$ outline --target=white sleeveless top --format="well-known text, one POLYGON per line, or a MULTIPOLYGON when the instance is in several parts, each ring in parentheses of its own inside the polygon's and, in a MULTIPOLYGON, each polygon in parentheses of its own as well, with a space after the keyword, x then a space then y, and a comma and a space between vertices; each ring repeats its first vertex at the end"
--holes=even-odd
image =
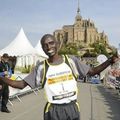
POLYGON ((58 65, 49 65, 48 69, 46 73, 46 79, 47 79, 44 87, 48 102, 56 104, 59 104, 68 103, 77 99, 77 83, 72 73, 72 71, 70 67, 64 62, 58 65))

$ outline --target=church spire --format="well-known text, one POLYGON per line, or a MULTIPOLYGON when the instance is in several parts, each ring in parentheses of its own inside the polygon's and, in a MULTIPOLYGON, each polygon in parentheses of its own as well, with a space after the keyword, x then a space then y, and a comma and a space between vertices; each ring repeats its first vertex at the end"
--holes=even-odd
POLYGON ((80 9, 79 4, 79 0, 78 1, 78 5, 77 14, 80 14, 80 9))
POLYGON ((75 17, 76 21, 78 21, 82 19, 82 18, 80 14, 80 6, 79 8, 80 1, 78 0, 78 5, 76 19, 75 17))

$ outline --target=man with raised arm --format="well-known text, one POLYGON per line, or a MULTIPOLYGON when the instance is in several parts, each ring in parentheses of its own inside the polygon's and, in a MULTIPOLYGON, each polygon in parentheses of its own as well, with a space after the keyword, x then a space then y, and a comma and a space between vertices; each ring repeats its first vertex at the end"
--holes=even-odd
POLYGON ((59 45, 57 41, 53 35, 49 34, 45 34, 41 39, 41 44, 44 51, 49 58, 41 62, 38 62, 36 66, 32 72, 26 77, 25 76, 24 80, 18 81, 12 81, 5 77, 0 77, 0 81, 1 80, 13 87, 22 89, 28 85, 32 88, 38 87, 38 86, 42 85, 42 86, 45 90, 47 98, 47 103, 45 107, 44 114, 44 120, 80 120, 80 115, 79 106, 77 102, 77 93, 78 95, 77 86, 77 76, 81 76, 85 77, 87 75, 92 76, 99 73, 107 67, 112 64, 117 60, 117 56, 113 56, 111 57, 106 61, 100 65, 96 67, 92 68, 78 60, 75 56, 61 55, 58 54, 58 47, 59 45))

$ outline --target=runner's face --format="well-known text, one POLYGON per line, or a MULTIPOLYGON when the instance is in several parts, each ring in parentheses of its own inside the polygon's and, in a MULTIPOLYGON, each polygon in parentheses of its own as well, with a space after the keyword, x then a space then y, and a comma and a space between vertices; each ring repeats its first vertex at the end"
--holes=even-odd
POLYGON ((50 37, 46 39, 45 38, 44 44, 43 42, 42 47, 44 51, 49 57, 54 56, 57 52, 57 42, 51 38, 50 37))

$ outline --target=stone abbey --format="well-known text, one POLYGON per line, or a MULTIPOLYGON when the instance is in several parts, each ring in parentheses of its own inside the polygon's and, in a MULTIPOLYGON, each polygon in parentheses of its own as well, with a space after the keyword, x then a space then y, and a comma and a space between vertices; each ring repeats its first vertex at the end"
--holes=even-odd
POLYGON ((93 22, 89 19, 87 20, 82 18, 82 16, 80 14, 79 1, 78 4, 77 14, 75 18, 75 21, 73 25, 65 25, 61 28, 63 29, 56 30, 54 31, 54 35, 58 41, 59 41, 64 44, 71 43, 76 43, 76 45, 81 45, 85 47, 89 48, 90 45, 97 42, 102 42, 104 44, 108 45, 108 38, 107 36, 104 32, 100 33, 98 31, 93 22))

